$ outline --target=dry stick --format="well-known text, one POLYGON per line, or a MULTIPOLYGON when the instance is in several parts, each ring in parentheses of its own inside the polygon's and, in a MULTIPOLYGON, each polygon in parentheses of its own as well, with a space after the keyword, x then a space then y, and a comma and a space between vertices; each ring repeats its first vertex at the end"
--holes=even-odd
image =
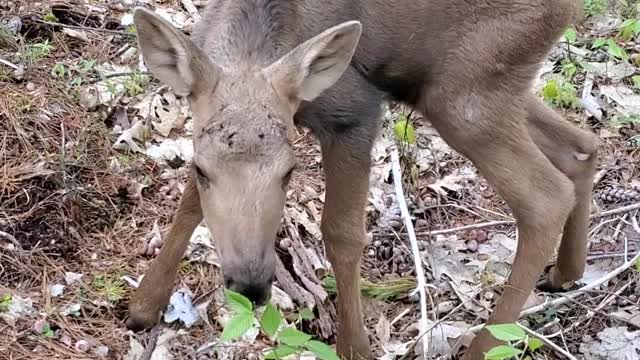
MULTIPOLYGON (((576 297, 612 279, 621 273, 632 267, 640 258, 640 251, 629 261, 614 270, 591 283, 577 290, 567 293, 562 297, 524 310, 520 313, 519 318, 540 312, 550 307, 555 307, 566 303, 573 300, 576 297)), ((470 329, 473 332, 477 332, 483 328, 484 324, 475 326, 470 329)))
MULTIPOLYGON (((404 223, 408 233, 414 258, 415 264, 417 283, 417 288, 420 298, 420 307, 421 311, 420 326, 420 335, 425 335, 428 326, 427 317, 426 294, 426 281, 417 240, 404 195, 402 184, 402 175, 401 171, 399 153, 397 148, 393 147, 391 153, 392 168, 395 192, 401 211, 404 223)), ((427 346, 422 346, 423 358, 427 360, 427 346)))
POLYGON ((0 59, 0 63, 1 63, 14 69, 15 70, 19 70, 19 66, 12 63, 8 61, 1 58, 0 59))
POLYGON ((133 37, 137 36, 135 34, 124 31, 114 30, 99 28, 94 28, 86 26, 80 26, 64 24, 56 22, 52 22, 40 20, 35 20, 36 22, 48 25, 54 26, 58 26, 67 28, 80 30, 93 31, 125 36, 133 37))
POLYGON ((547 345, 555 350, 559 353, 563 355, 567 358, 571 360, 577 360, 575 357, 568 352, 557 345, 542 335, 518 323, 517 324, 518 326, 530 335, 535 337, 536 338, 537 338, 547 345))
POLYGON ((0 238, 3 238, 7 240, 13 244, 18 250, 22 250, 22 247, 20 243, 14 236, 8 233, 1 231, 0 232, 0 238))
POLYGON ((192 1, 193 0, 181 0, 181 2, 184 7, 190 15, 191 15, 195 22, 198 22, 200 19, 200 15, 197 8, 196 7, 192 1))
MULTIPOLYGON (((418 235, 440 235, 452 233, 462 231, 504 225, 510 225, 515 224, 515 220, 506 220, 504 221, 494 221, 482 223, 475 224, 454 228, 449 229, 439 230, 428 232, 419 232, 418 235)), ((640 209, 640 203, 636 203, 638 204, 634 204, 598 213, 592 214, 589 219, 594 219, 603 217, 613 215, 624 213, 640 209)))

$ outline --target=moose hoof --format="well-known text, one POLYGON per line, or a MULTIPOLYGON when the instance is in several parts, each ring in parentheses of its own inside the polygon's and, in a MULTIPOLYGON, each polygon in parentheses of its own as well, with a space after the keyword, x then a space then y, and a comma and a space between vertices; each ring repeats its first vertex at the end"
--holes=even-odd
POLYGON ((543 274, 537 284, 536 287, 541 291, 549 293, 553 293, 565 291, 565 286, 568 282, 562 280, 560 275, 558 272, 556 266, 550 268, 548 272, 543 274))
POLYGON ((126 327, 130 330, 135 332, 139 332, 144 330, 149 329, 156 325, 159 319, 159 311, 154 313, 146 311, 136 311, 131 309, 130 307, 128 319, 125 322, 126 327))

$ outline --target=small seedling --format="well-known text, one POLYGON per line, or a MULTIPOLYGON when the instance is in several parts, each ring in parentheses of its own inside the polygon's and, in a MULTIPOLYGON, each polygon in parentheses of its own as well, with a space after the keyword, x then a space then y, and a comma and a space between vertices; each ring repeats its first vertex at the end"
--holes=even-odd
POLYGON ((637 37, 640 33, 640 19, 627 19, 620 25, 619 30, 620 30, 619 34, 622 39, 629 42, 632 38, 637 37))
POLYGON ((544 345, 540 339, 533 337, 533 338, 526 334, 524 330, 519 326, 514 323, 510 324, 487 325, 485 327, 495 339, 502 341, 507 342, 507 345, 499 345, 489 350, 485 355, 485 360, 502 360, 518 358, 526 351, 533 353, 544 345))
POLYGON ((412 144, 416 143, 415 130, 413 126, 405 115, 402 115, 396 122, 394 126, 394 132, 396 137, 398 141, 406 143, 412 144))
POLYGON ((577 40, 577 34, 576 30, 572 27, 570 27, 565 30, 564 35, 565 39, 568 44, 575 44, 577 40))
POLYGON ((52 22, 56 23, 60 21, 59 20, 50 10, 43 15, 43 20, 48 22, 52 22))
POLYGON ((333 349, 329 346, 319 341, 312 340, 312 336, 291 326, 285 326, 283 323, 283 315, 271 304, 267 304, 259 321, 255 316, 252 303, 245 297, 240 294, 229 290, 225 290, 225 296, 228 306, 233 312, 233 316, 226 325, 221 336, 221 340, 226 341, 236 340, 258 324, 264 335, 273 340, 278 345, 264 353, 264 359, 279 359, 294 354, 299 354, 306 350, 315 354, 319 359, 326 360, 339 360, 339 358, 333 349))
POLYGON ((640 90, 640 75, 636 75, 632 77, 631 78, 631 82, 632 80, 633 87, 639 90, 640 90))
POLYGON ((55 78, 63 79, 66 77, 67 73, 67 69, 65 65, 61 63, 56 63, 52 69, 52 76, 57 77, 55 78))
POLYGON ((8 293, 0 297, 0 312, 7 312, 12 301, 12 295, 8 293))
POLYGON ((49 324, 45 324, 42 330, 42 332, 41 334, 45 337, 49 338, 53 338, 55 335, 49 324))
POLYGON ((100 275, 95 276, 92 284, 94 289, 105 298, 108 302, 116 302, 124 298, 126 294, 126 289, 124 283, 121 279, 112 277, 107 277, 100 275))
POLYGON ((586 15, 589 16, 593 16, 603 14, 607 8, 607 1, 605 0, 585 0, 584 5, 584 10, 586 15))
POLYGON ((542 90, 542 95, 545 100, 546 101, 562 108, 578 108, 579 103, 574 85, 562 77, 558 77, 550 80, 546 83, 542 90))
POLYGON ((124 82, 124 86, 126 90, 128 96, 134 97, 140 94, 144 93, 144 87, 145 77, 141 72, 137 71, 131 74, 128 79, 124 82))
POLYGON ((53 45, 49 44, 49 40, 45 40, 44 42, 40 43, 27 44, 24 49, 24 56, 29 63, 35 63, 49 56, 50 54, 55 48, 53 45))

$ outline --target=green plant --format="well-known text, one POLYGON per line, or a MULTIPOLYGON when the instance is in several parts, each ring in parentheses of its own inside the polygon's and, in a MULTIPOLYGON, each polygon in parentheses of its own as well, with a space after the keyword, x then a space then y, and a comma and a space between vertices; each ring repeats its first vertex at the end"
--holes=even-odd
POLYGON ((521 327, 514 323, 510 324, 487 325, 485 327, 495 339, 507 342, 507 344, 497 346, 489 350, 485 355, 485 360, 499 360, 512 359, 522 355, 528 350, 532 353, 542 347, 543 343, 540 339, 528 336, 521 327))
POLYGON ((405 142, 410 144, 414 144, 416 140, 415 134, 415 130, 413 126, 405 115, 402 115, 396 122, 394 126, 394 132, 397 140, 401 142, 405 142))
POLYGON ((124 298, 126 294, 126 290, 124 282, 118 277, 96 275, 93 280, 92 285, 95 290, 109 302, 116 302, 124 298))
POLYGON ((558 77, 547 81, 542 90, 542 95, 545 101, 549 102, 557 106, 565 108, 578 108, 579 102, 576 94, 576 90, 573 84, 562 77, 558 77))
MULTIPOLYGON (((398 278, 374 283, 364 279, 359 280, 362 294, 368 297, 383 301, 395 299, 402 295, 412 291, 416 286, 416 282, 414 278, 398 278)), ((336 294, 336 280, 333 275, 329 274, 322 279, 325 288, 329 293, 336 294)))
POLYGON ((124 83, 125 88, 128 96, 134 97, 140 94, 144 93, 144 84, 145 78, 143 74, 138 71, 134 71, 128 78, 124 83))
POLYGON ((53 45, 49 44, 49 40, 45 40, 44 42, 38 43, 27 44, 24 48, 23 54, 26 60, 30 63, 35 63, 49 56, 52 50, 56 49, 53 45))
POLYGON ((265 308, 259 321, 255 317, 254 310, 251 302, 247 298, 240 294, 229 290, 225 290, 225 296, 228 305, 233 312, 233 316, 224 328, 220 339, 227 342, 238 338, 254 327, 257 322, 263 333, 268 337, 276 342, 277 346, 271 349, 264 354, 264 359, 279 359, 294 354, 298 354, 306 350, 312 352, 319 358, 323 360, 339 360, 339 358, 333 349, 329 346, 319 341, 312 340, 312 336, 301 331, 291 326, 285 326, 283 323, 283 316, 272 304, 268 304, 265 308))
POLYGON ((49 338, 53 338, 55 335, 49 324, 48 323, 43 326, 42 332, 41 334, 46 337, 49 338))
POLYGON ((639 90, 640 90, 640 75, 634 75, 636 76, 632 76, 631 79, 633 87, 639 90))
POLYGON ((640 34, 640 19, 628 19, 623 22, 619 27, 620 32, 619 33, 620 37, 626 41, 628 41, 640 34))
POLYGON ((55 22, 55 23, 59 22, 59 20, 50 10, 43 15, 43 20, 49 22, 55 22))
POLYGON ((577 33, 574 27, 570 27, 565 30, 564 35, 565 39, 567 43, 572 44, 576 43, 577 39, 577 33))
POLYGON ((609 38, 608 39, 602 38, 596 38, 592 43, 592 49, 600 49, 606 47, 609 55, 621 60, 626 60, 629 56, 625 49, 619 46, 613 39, 609 38))
POLYGON ((0 312, 4 312, 8 311, 10 305, 12 301, 12 296, 9 292, 1 297, 0 298, 0 312))
POLYGON ((599 15, 603 13, 604 13, 607 8, 607 1, 605 0, 585 0, 584 5, 585 14, 588 16, 592 16, 599 15))
POLYGON ((561 64, 561 68, 562 74, 566 77, 570 79, 573 78, 582 67, 582 66, 579 62, 570 60, 571 59, 566 58, 562 60, 561 64))
POLYGON ((53 67, 51 72, 52 76, 62 79, 64 79, 68 73, 67 69, 65 65, 61 63, 56 63, 53 67))

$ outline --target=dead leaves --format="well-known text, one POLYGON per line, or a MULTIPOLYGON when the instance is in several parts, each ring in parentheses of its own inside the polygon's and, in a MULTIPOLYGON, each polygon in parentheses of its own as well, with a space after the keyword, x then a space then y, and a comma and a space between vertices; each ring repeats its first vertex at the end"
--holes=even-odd
POLYGON ((587 359, 594 360, 602 359, 613 360, 637 360, 640 349, 640 331, 629 331, 627 327, 616 327, 614 328, 606 328, 597 335, 599 341, 581 345, 580 350, 587 359))

